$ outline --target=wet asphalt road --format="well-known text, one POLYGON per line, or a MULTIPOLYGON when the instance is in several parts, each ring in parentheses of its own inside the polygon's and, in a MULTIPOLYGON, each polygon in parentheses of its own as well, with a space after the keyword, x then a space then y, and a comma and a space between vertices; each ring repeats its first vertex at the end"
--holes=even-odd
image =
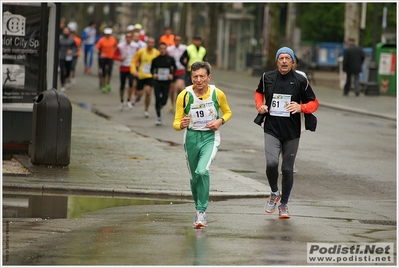
POLYGON ((342 200, 317 202, 310 200, 293 200, 290 204, 293 217, 289 220, 279 220, 277 214, 268 215, 263 212, 263 200, 256 199, 236 199, 212 202, 207 212, 209 226, 202 230, 195 230, 190 225, 194 216, 191 202, 175 203, 171 200, 169 204, 159 205, 143 205, 114 207, 83 214, 79 219, 54 219, 50 220, 36 219, 3 219, 3 225, 9 231, 8 238, 12 253, 7 256, 3 254, 3 265, 167 265, 225 265, 232 266, 259 265, 308 265, 306 247, 308 242, 348 243, 395 242, 396 227, 389 221, 375 223, 366 221, 368 210, 378 211, 377 216, 386 219, 386 207, 395 209, 390 201, 380 202, 346 202, 342 200), (364 211, 353 211, 353 207, 360 206, 364 207, 364 211))

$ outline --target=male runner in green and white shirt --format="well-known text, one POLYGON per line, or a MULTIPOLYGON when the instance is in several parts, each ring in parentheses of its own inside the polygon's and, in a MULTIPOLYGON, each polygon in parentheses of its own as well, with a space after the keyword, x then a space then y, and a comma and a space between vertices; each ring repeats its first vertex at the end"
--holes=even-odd
POLYGON ((187 165, 191 175, 190 185, 195 205, 196 213, 194 224, 194 228, 202 228, 206 226, 206 216, 205 212, 208 206, 209 200, 210 181, 209 168, 217 153, 220 143, 220 138, 219 127, 229 120, 232 114, 225 95, 221 90, 212 85, 208 85, 211 78, 211 67, 209 63, 205 62, 194 62, 191 67, 191 77, 193 85, 185 88, 177 97, 176 104, 175 118, 173 124, 173 128, 178 131, 185 129, 184 136, 184 146, 186 157, 187 165))

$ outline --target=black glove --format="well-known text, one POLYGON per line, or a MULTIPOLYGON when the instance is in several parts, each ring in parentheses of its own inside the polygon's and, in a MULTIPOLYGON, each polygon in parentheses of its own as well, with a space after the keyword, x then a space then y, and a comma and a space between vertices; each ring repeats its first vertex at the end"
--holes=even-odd
POLYGON ((258 124, 260 127, 262 123, 263 123, 266 116, 266 114, 261 114, 259 112, 254 120, 254 123, 258 124))

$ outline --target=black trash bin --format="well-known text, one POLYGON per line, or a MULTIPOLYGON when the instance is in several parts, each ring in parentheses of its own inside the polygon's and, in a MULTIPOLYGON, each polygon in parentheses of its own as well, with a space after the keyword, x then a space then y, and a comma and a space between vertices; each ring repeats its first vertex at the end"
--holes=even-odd
POLYGON ((32 130, 32 141, 30 154, 32 163, 37 165, 42 164, 47 165, 68 166, 70 162, 71 127, 72 119, 72 107, 70 102, 65 94, 54 89, 50 89, 39 94, 34 103, 33 109, 32 130))

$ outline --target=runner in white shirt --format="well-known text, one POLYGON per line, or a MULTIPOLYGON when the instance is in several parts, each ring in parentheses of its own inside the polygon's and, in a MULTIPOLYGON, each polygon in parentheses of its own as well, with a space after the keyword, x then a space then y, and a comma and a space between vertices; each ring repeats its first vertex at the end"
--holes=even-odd
MULTIPOLYGON (((140 30, 135 28, 132 32, 132 42, 131 42, 133 46, 138 46, 138 49, 140 49, 147 46, 146 42, 140 40, 140 30)), ((138 78, 134 76, 133 77, 133 83, 131 95, 131 101, 132 105, 133 105, 141 99, 139 98, 137 98, 136 95, 137 84, 138 78)))
POLYGON ((132 31, 133 37, 132 43, 137 43, 139 46, 139 48, 142 48, 147 46, 147 43, 144 41, 140 40, 140 31, 137 29, 135 29, 132 31))
POLYGON ((133 86, 134 76, 130 72, 130 66, 132 58, 136 54, 139 49, 139 44, 132 42, 133 33, 127 32, 123 41, 119 42, 119 43, 114 55, 114 59, 120 61, 120 69, 119 67, 120 75, 120 104, 119 109, 122 110, 125 104, 131 109, 133 104, 131 98, 134 98, 133 91, 133 86), (127 99, 124 103, 124 93, 125 89, 126 79, 128 79, 128 86, 127 99))
POLYGON ((180 62, 180 58, 185 51, 186 49, 186 45, 182 44, 181 43, 182 39, 181 35, 176 34, 174 38, 175 44, 176 45, 168 46, 167 49, 167 54, 174 58, 176 63, 177 69, 175 73, 174 72, 174 77, 172 83, 170 84, 170 88, 169 95, 171 103, 170 108, 170 112, 174 112, 176 96, 184 89, 185 85, 184 80, 185 72, 185 68, 180 62))
POLYGON ((128 25, 126 29, 126 33, 121 35, 119 39, 120 44, 121 43, 126 40, 126 34, 129 33, 133 34, 134 29, 135 29, 133 25, 128 25))

